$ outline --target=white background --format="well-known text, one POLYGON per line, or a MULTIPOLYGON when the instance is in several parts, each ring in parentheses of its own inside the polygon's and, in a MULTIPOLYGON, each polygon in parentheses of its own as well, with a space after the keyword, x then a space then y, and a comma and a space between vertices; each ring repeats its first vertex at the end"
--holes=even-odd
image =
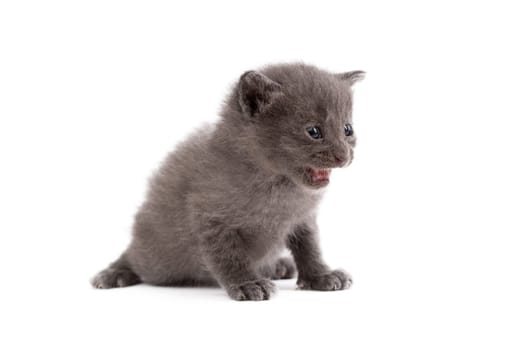
POLYGON ((1 349, 212 348, 227 349, 300 348, 387 349, 525 349, 524 211, 525 203, 524 11, 514 2, 344 1, 187 2, 129 1, 1 1, 0 6, 0 323, 1 349), (320 213, 323 249, 329 264, 350 270, 356 283, 349 291, 332 293, 295 291, 293 281, 279 283, 280 292, 269 302, 241 303, 230 301, 221 289, 138 287, 105 291, 91 289, 88 280, 118 255, 128 243, 132 217, 144 194, 147 178, 174 144, 203 122, 216 120, 222 98, 241 73, 267 63, 300 60, 337 72, 360 69, 368 71, 367 79, 355 87, 355 127, 358 138, 355 163, 348 169, 336 171, 320 213))

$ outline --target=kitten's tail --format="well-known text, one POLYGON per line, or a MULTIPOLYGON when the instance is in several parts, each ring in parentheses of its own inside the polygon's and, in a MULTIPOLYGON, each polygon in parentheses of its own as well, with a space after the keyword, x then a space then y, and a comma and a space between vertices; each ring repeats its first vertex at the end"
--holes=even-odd
POLYGON ((142 282, 140 278, 131 268, 129 262, 128 262, 124 253, 115 262, 111 263, 108 267, 97 274, 91 281, 92 286, 99 289, 107 289, 111 288, 131 286, 142 282))

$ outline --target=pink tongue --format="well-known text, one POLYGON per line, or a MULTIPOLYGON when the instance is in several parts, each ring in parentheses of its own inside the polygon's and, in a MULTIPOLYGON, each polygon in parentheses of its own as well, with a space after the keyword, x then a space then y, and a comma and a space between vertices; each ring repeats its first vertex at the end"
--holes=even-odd
POLYGON ((312 177, 314 181, 328 180, 329 179, 330 169, 317 169, 313 168, 312 171, 312 177))

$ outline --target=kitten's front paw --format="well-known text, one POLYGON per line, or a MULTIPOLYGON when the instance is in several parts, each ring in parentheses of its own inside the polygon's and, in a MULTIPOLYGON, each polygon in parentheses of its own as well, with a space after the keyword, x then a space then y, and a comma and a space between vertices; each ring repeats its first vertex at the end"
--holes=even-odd
POLYGON ((249 300, 257 301, 264 300, 268 300, 270 296, 274 291, 275 287, 271 281, 267 279, 262 279, 254 281, 247 282, 240 284, 227 286, 227 292, 232 299, 240 301, 249 300))
POLYGON ((351 286, 352 282, 351 276, 346 272, 342 270, 335 270, 333 271, 322 275, 306 278, 308 279, 299 279, 297 283, 299 289, 310 290, 330 291, 347 289, 351 286))

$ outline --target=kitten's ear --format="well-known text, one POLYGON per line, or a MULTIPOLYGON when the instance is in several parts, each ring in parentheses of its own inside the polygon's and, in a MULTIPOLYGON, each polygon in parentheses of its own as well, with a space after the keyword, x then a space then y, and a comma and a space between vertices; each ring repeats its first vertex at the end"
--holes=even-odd
POLYGON ((282 89, 281 85, 262 74, 254 71, 247 71, 240 77, 239 86, 239 102, 243 112, 250 116, 255 116, 263 112, 278 96, 282 95, 282 89))
POLYGON ((365 73, 364 71, 356 70, 358 71, 353 71, 342 73, 336 74, 336 77, 340 79, 341 80, 348 82, 351 86, 356 82, 363 80, 365 77, 365 73))

